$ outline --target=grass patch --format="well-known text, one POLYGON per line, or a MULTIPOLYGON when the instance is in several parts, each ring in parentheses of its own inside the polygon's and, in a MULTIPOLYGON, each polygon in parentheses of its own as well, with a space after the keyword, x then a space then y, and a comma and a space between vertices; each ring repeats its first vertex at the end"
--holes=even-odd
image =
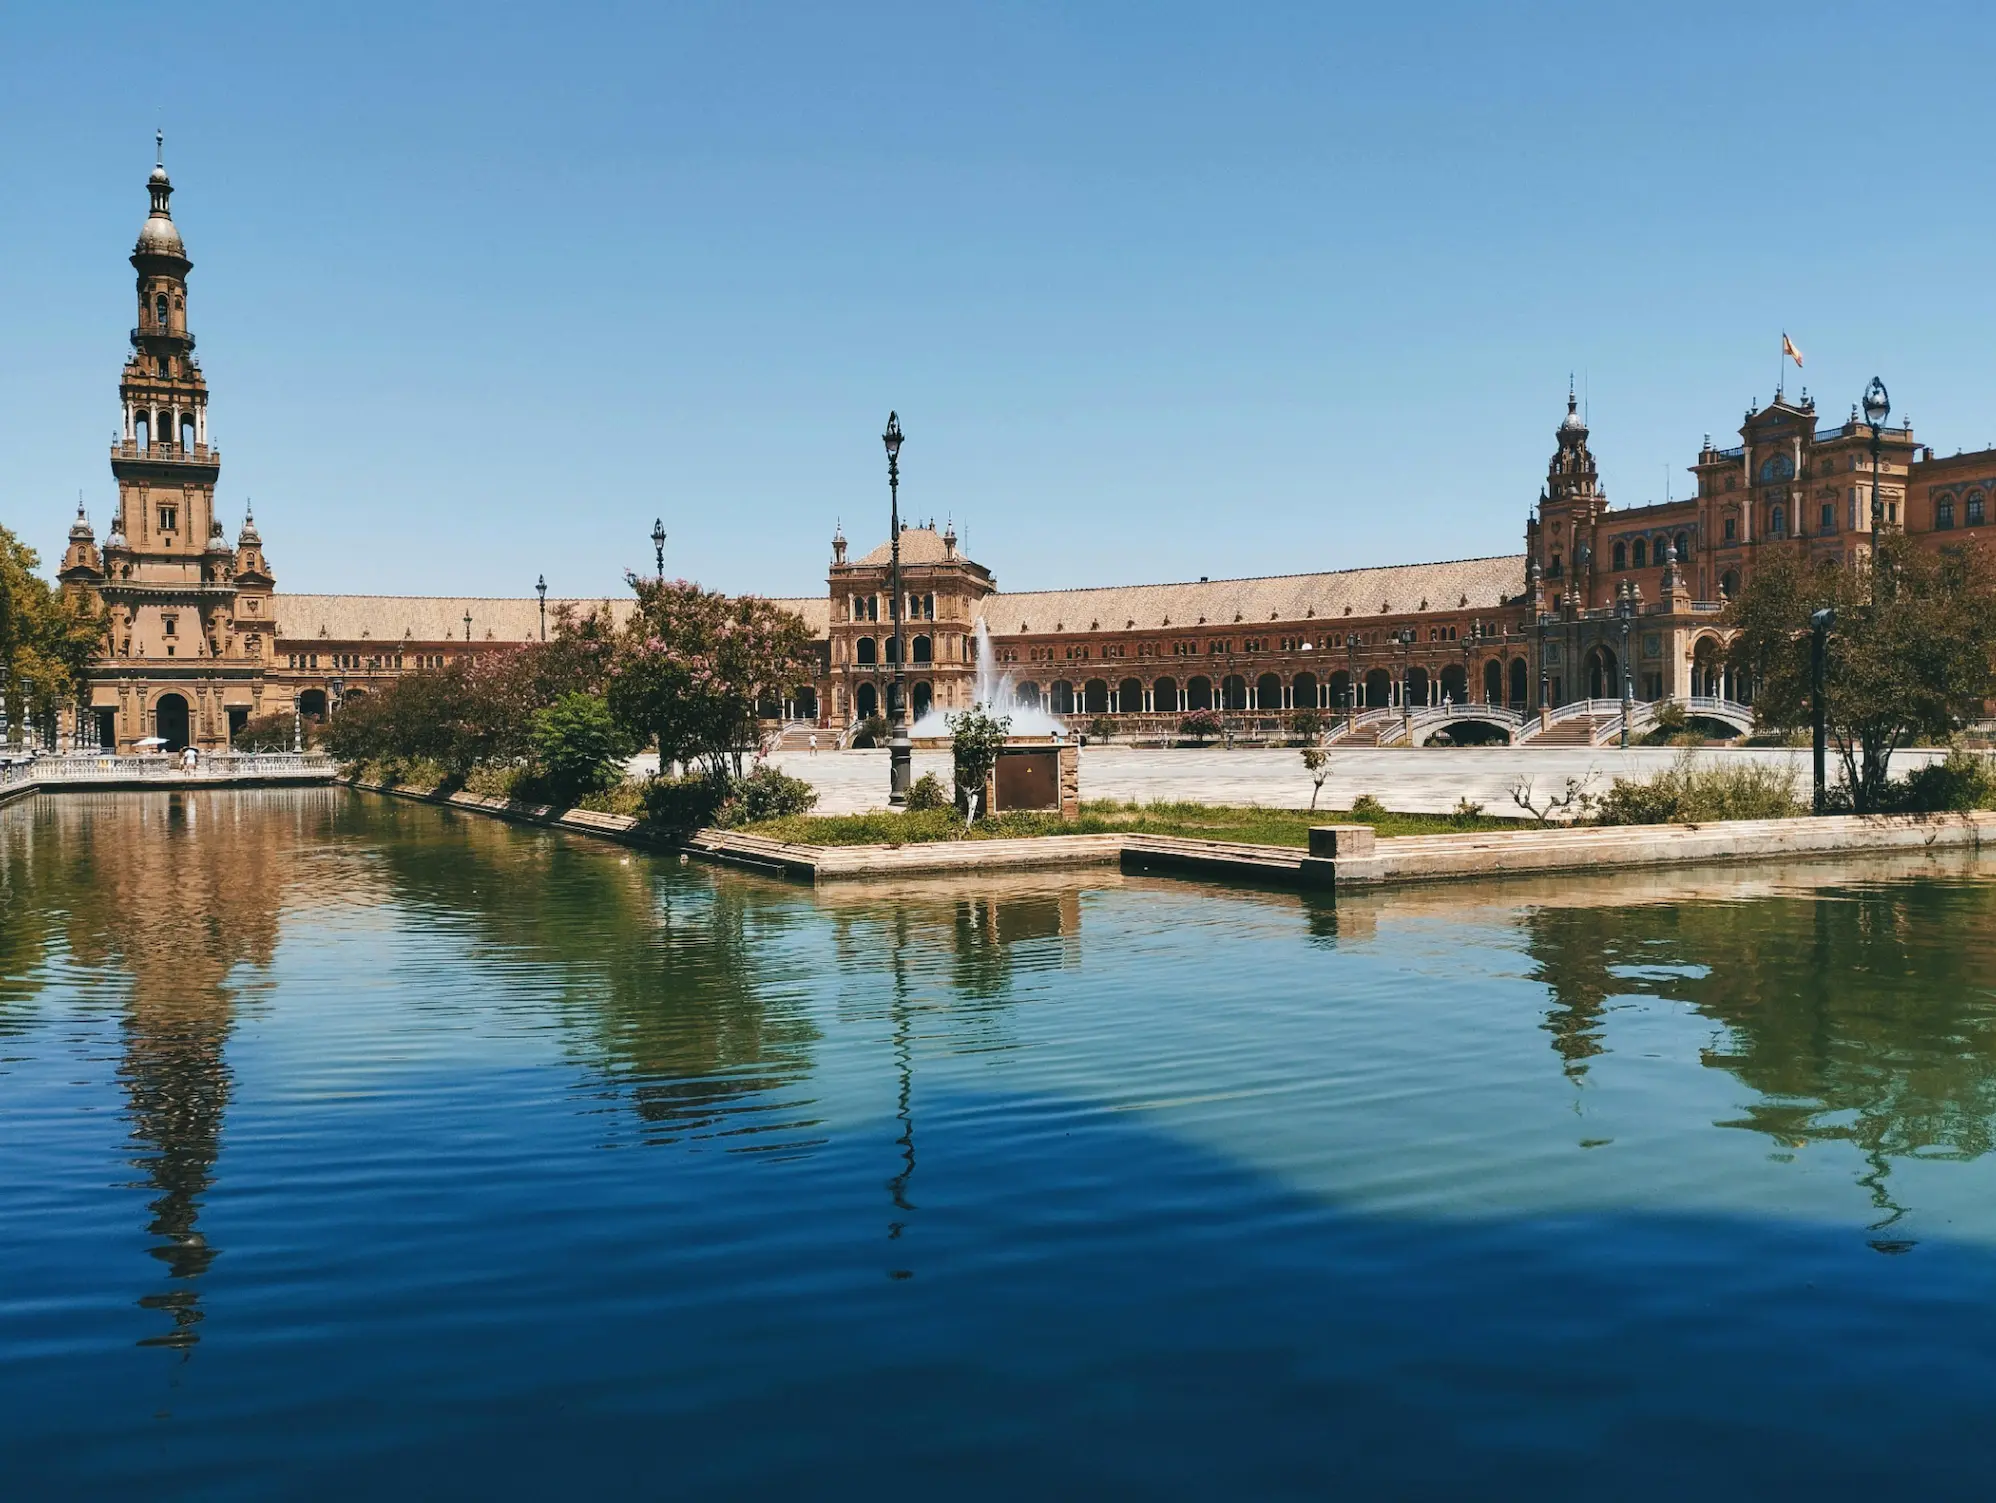
POLYGON ((916 812, 881 811, 843 816, 794 816, 741 826, 749 833, 797 844, 830 846, 911 844, 943 841, 1111 833, 1141 833, 1291 847, 1306 847, 1311 826, 1333 823, 1371 823, 1381 837, 1519 828, 1519 821, 1481 816, 1417 815, 1366 809, 1358 813, 1161 802, 1140 805, 1106 801, 1085 801, 1079 819, 1065 822, 1053 813, 1013 812, 982 820, 966 835, 962 816, 951 809, 916 812))

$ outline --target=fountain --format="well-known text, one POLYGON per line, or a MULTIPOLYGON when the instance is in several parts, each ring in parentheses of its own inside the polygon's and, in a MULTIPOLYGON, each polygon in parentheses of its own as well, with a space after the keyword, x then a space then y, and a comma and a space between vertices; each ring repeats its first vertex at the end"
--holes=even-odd
MULTIPOLYGON (((979 617, 974 634, 976 649, 973 700, 995 717, 1010 717, 1009 735, 1011 740, 1063 738, 1067 731, 1063 723, 1037 705, 1020 705, 1010 676, 999 673, 986 622, 979 617)), ((911 739, 935 745, 947 745, 951 735, 946 719, 953 712, 937 706, 921 717, 910 729, 911 739)))

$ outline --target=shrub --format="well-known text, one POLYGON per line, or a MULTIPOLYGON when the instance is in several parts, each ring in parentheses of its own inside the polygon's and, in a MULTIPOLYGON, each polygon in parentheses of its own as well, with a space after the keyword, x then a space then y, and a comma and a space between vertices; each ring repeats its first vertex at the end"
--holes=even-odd
POLYGON ((712 824, 728 792, 726 785, 710 776, 698 775, 678 778, 654 777, 642 784, 640 795, 643 818, 651 826, 669 833, 686 833, 712 824))
POLYGON ((912 783, 908 791, 906 807, 909 812, 925 812, 949 807, 951 801, 948 792, 934 773, 925 773, 912 783))
POLYGON ((1087 734, 1090 739, 1096 741, 1107 741, 1111 739, 1115 728, 1113 720, 1108 715, 1098 715, 1090 721, 1087 734))
POLYGON ((1306 742, 1313 742, 1321 735, 1324 728, 1325 718, 1321 711, 1314 708, 1304 708, 1295 711, 1290 720, 1290 729, 1295 737, 1306 742))
POLYGON ((717 817, 719 822, 728 825, 755 822, 808 813, 818 803, 818 793, 809 783, 765 764, 756 767, 749 775, 734 782, 729 790, 727 800, 717 817))
POLYGON ((1348 812, 1351 818, 1364 822, 1373 822, 1387 817, 1389 811, 1373 795, 1365 794, 1356 798, 1348 812))
POLYGON ((1224 722, 1217 712, 1210 710, 1197 710, 1188 714, 1181 720, 1180 733, 1193 738, 1201 745, 1224 730, 1224 722))
POLYGON ((574 691, 534 714, 531 742, 542 775, 538 780, 548 802, 569 807, 589 794, 606 790, 622 780, 621 758, 625 746, 606 702, 601 697, 574 691))
POLYGON ((1988 756, 1955 747, 1943 761, 1928 764, 1887 785, 1885 807, 1904 812, 1964 812, 1996 804, 1996 763, 1988 756))
POLYGON ((1688 756, 1648 780, 1617 778, 1598 803, 1596 816, 1605 825, 1688 823, 1792 817, 1807 812, 1798 799, 1794 769, 1753 762, 1729 762, 1701 765, 1688 756))
POLYGON ((856 748, 886 745, 890 734, 889 722, 883 716, 875 715, 864 719, 855 733, 850 745, 856 748))
POLYGON ((293 713, 289 711, 278 711, 248 719, 232 738, 232 748, 239 752, 267 752, 290 751, 293 747, 295 724, 293 713))

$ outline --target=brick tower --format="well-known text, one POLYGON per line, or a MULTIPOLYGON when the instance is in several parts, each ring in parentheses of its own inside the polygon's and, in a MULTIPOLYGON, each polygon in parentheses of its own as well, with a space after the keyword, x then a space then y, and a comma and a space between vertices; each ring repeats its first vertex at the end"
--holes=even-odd
POLYGON ((163 162, 163 152, 147 180, 151 206, 130 258, 136 273, 137 317, 120 385, 124 428, 110 455, 119 504, 97 568, 87 556, 65 561, 63 584, 99 594, 109 617, 106 652, 91 673, 90 707, 97 724, 83 727, 84 737, 128 751, 141 737, 160 736, 171 750, 191 743, 206 750, 226 750, 233 730, 258 709, 272 636, 272 581, 253 527, 246 523, 241 548, 230 546, 214 508, 220 461, 208 433, 208 391, 187 323, 187 274, 192 266, 168 206, 173 189, 163 162))

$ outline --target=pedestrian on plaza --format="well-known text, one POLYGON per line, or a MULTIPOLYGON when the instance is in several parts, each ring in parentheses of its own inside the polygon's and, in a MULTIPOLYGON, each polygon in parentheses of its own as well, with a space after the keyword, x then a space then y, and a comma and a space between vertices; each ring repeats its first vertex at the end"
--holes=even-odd
POLYGON ((809 734, 808 745, 810 754, 815 755, 818 749, 818 739, 815 730, 809 734))
POLYGON ((197 750, 192 744, 184 749, 182 757, 182 767, 184 772, 190 774, 195 772, 197 764, 197 750))

